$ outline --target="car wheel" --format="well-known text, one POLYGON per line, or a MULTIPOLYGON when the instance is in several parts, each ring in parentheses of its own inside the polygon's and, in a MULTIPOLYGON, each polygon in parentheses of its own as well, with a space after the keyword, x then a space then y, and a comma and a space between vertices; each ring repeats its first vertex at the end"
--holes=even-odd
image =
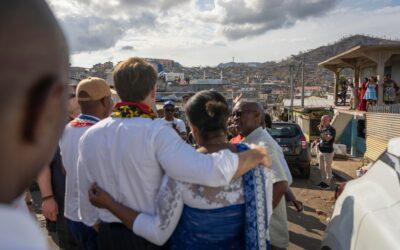
POLYGON ((310 169, 311 169, 310 165, 306 165, 308 166, 302 167, 300 169, 300 176, 301 178, 308 179, 310 176, 310 169))

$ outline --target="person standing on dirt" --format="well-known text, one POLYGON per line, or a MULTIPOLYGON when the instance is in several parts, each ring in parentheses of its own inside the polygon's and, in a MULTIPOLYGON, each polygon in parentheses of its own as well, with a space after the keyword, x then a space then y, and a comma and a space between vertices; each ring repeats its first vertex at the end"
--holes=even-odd
POLYGON ((332 176, 332 170, 331 166, 332 164, 334 153, 334 149, 333 145, 335 140, 336 131, 331 125, 331 118, 327 115, 322 116, 320 126, 319 124, 320 138, 317 143, 318 147, 318 158, 319 166, 321 174, 321 182, 317 185, 323 189, 330 189, 330 185, 332 176))

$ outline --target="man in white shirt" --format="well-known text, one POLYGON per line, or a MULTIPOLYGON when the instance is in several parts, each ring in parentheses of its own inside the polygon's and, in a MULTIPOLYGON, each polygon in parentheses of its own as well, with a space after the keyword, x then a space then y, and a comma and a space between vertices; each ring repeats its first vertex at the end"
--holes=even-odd
POLYGON ((76 95, 81 111, 80 115, 66 125, 63 135, 59 143, 62 161, 66 174, 65 199, 64 215, 66 219, 66 223, 69 230, 82 249, 97 249, 97 234, 93 228, 89 227, 82 223, 78 212, 79 208, 78 198, 79 194, 78 189, 79 184, 77 164, 78 160, 78 144, 83 133, 100 120, 108 117, 113 106, 113 102, 111 98, 111 92, 108 84, 103 79, 95 77, 90 77, 81 81, 77 86, 76 95))
POLYGON ((38 174, 44 165, 48 163, 53 155, 64 125, 66 115, 66 97, 64 91, 64 84, 68 78, 68 52, 66 42, 56 21, 45 1, 39 0, 26 1, 20 0, 2 0, 0 4, 0 56, 1 60, 0 77, 0 121, 1 125, 0 138, 2 143, 0 154, 0 249, 48 249, 44 236, 30 215, 13 207, 12 202, 24 192, 38 174))
POLYGON ((238 154, 234 154, 227 150, 208 155, 200 154, 179 137, 169 124, 162 119, 155 119, 155 115, 151 108, 155 101, 157 75, 153 67, 140 58, 131 58, 118 64, 114 70, 114 81, 117 92, 123 102, 117 103, 111 116, 99 122, 86 131, 79 142, 79 158, 78 162, 79 180, 80 210, 83 222, 91 227, 100 221, 98 237, 100 247, 106 249, 159 249, 159 247, 134 234, 128 229, 109 211, 93 207, 89 202, 88 193, 91 185, 95 182, 122 204, 137 211, 154 214, 156 206, 155 201, 164 173, 173 178, 183 181, 211 186, 220 186, 227 185, 232 179, 240 176, 260 163, 268 164, 267 153, 261 147, 238 154))
POLYGON ((270 221, 270 237, 271 249, 287 249, 289 242, 286 208, 286 203, 284 195, 288 187, 292 183, 292 178, 281 148, 277 143, 261 125, 264 118, 262 109, 258 103, 242 101, 236 104, 233 110, 234 120, 237 127, 244 139, 242 142, 252 144, 256 144, 263 143, 268 150, 272 163, 273 195, 273 207, 274 209, 270 221))
POLYGON ((176 130, 183 140, 186 140, 187 135, 186 132, 186 126, 183 120, 174 117, 175 109, 175 105, 173 101, 168 101, 164 103, 163 112, 164 110, 164 118, 163 118, 167 123, 171 125, 174 130, 176 130))

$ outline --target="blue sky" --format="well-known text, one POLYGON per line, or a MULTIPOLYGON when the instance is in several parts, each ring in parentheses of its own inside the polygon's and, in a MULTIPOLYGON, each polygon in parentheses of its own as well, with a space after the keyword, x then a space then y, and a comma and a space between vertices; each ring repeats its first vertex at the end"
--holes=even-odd
POLYGON ((229 62, 234 56, 238 61, 249 62, 260 62, 283 59, 293 54, 327 44, 352 34, 364 34, 396 39, 400 39, 400 30, 397 26, 400 22, 400 0, 250 0, 112 0, 48 0, 66 34, 72 53, 71 59, 72 65, 88 67, 96 63, 110 60, 116 62, 131 56, 136 56, 173 59, 186 66, 215 65, 221 62, 229 62))

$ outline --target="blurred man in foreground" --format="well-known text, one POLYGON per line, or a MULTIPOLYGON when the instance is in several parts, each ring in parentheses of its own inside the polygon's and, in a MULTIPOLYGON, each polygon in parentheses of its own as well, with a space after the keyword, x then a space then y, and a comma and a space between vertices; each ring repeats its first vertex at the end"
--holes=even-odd
POLYGON ((29 215, 10 208, 9 204, 23 192, 37 175, 43 166, 49 162, 53 154, 65 123, 66 111, 66 98, 64 88, 68 73, 68 52, 65 39, 53 15, 45 2, 38 0, 25 1, 19 0, 9 1, 5 0, 0 2, 0 55, 3 64, 0 68, 1 77, 0 81, 1 119, 2 128, 0 132, 0 139, 3 143, 0 152, 0 249, 46 249, 46 242, 43 236, 29 215))

